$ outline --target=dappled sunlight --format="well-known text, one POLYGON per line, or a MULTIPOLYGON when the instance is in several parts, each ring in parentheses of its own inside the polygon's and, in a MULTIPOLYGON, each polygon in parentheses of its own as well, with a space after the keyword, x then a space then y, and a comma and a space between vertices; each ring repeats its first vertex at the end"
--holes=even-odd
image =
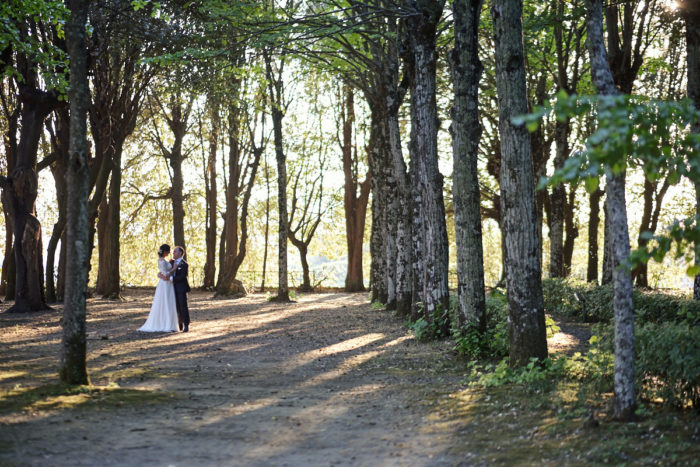
MULTIPOLYGON (((189 333, 141 333, 136 331, 148 314, 151 297, 149 291, 127 291, 127 301, 112 303, 98 299, 91 302, 88 315, 88 370, 93 383, 113 390, 82 393, 42 392, 41 386, 56 380, 61 331, 56 315, 39 316, 21 322, 11 318, 0 325, 18 332, 13 338, 8 331, 0 343, 10 348, 8 363, 3 363, 0 388, 6 392, 17 386, 23 390, 11 399, 4 398, 4 421, 14 433, 33 430, 32 440, 54 439, 48 452, 62 451, 66 463, 70 456, 64 448, 82 439, 91 444, 90 460, 109 458, 112 449, 133 454, 146 463, 137 450, 153 444, 169 452, 187 444, 188 455, 201 458, 204 464, 221 464, 223 459, 235 458, 246 464, 308 464, 307 453, 348 449, 348 460, 361 451, 367 460, 387 449, 404 449, 404 431, 393 432, 401 424, 413 427, 421 424, 410 403, 417 397, 410 387, 399 386, 399 371, 416 378, 422 377, 410 355, 414 351, 438 353, 412 338, 389 314, 370 309, 365 296, 336 294, 308 295, 291 304, 268 303, 262 295, 235 300, 211 300, 210 293, 194 292, 191 297, 192 322, 189 333), (70 436, 56 430, 72 420, 70 436)), ((440 452, 441 441, 428 431, 411 437, 425 449, 440 452)))

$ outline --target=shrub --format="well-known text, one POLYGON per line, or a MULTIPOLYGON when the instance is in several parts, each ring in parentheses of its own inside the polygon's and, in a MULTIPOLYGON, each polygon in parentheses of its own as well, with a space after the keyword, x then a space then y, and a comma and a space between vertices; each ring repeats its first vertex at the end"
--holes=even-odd
POLYGON ((637 359, 635 368, 637 383, 641 397, 647 399, 662 398, 665 405, 680 407, 690 404, 696 409, 700 408, 700 327, 684 323, 671 323, 658 324, 648 323, 637 327, 635 334, 637 359))
MULTIPOLYGON (((643 400, 661 399, 664 406, 681 407, 691 404, 696 409, 700 408, 700 327, 686 322, 670 322, 659 324, 653 323, 635 324, 635 375, 639 396, 643 400)), ((599 376, 612 389, 612 370, 614 339, 614 332, 612 324, 600 325, 592 339, 592 346, 587 357, 587 374, 583 377, 599 376)))
MULTIPOLYGON (((408 326, 418 340, 424 340, 442 339, 448 337, 448 333, 444 330, 450 329, 450 310, 444 310, 439 305, 432 313, 430 321, 427 320, 422 316, 414 322, 409 322, 408 326)), ((419 314, 423 315, 422 307, 419 314)))
POLYGON ((455 340, 455 350, 462 355, 470 359, 484 357, 500 358, 508 355, 509 346, 508 325, 508 312, 507 301, 502 293, 494 291, 487 295, 486 302, 487 325, 484 334, 480 333, 476 327, 467 325, 465 329, 460 329, 456 326, 453 327, 453 336, 455 340))
MULTIPOLYGON (((561 279, 543 279, 542 284, 545 310, 548 314, 571 317, 575 317, 587 322, 613 322, 613 291, 610 285, 602 286, 561 279)), ((655 291, 651 292, 634 290, 635 320, 639 323, 686 322, 692 324, 700 324, 700 301, 696 301, 681 295, 655 291)))

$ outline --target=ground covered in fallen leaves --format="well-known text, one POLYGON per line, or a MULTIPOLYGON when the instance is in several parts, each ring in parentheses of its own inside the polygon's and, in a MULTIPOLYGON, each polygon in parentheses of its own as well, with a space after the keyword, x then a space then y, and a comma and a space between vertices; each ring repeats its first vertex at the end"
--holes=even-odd
MULTIPOLYGON (((597 426, 586 426, 592 414, 577 402, 576 389, 568 385, 548 392, 520 387, 481 388, 468 384, 468 363, 454 353, 452 341, 417 342, 399 319, 370 305, 366 294, 306 294, 290 304, 272 303, 262 294, 229 300, 213 299, 210 293, 194 292, 190 295, 192 322, 189 333, 137 333, 147 316, 153 290, 126 290, 124 302, 90 299, 88 311, 88 346, 91 387, 67 388, 56 384, 61 334, 59 310, 34 314, 0 314, 0 465, 287 465, 434 466, 512 464, 547 465, 578 464, 586 462, 690 463, 700 458, 698 417, 684 413, 671 413, 630 424, 620 424, 595 413, 597 426)), ((561 325, 563 330, 550 340, 550 351, 570 352, 583 349, 590 330, 583 325, 561 325)))

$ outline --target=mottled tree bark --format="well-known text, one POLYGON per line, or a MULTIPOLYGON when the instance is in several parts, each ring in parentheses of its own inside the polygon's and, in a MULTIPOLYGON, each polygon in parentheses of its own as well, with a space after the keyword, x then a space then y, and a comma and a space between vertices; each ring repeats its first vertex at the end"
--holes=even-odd
POLYGON ((501 140, 502 156, 500 174, 502 226, 504 241, 507 292, 509 307, 510 360, 512 365, 525 365, 533 358, 542 359, 547 358, 547 347, 541 281, 541 268, 540 264, 532 162, 530 151, 530 138, 526 128, 512 124, 513 117, 527 113, 527 98, 525 84, 524 53, 522 39, 522 2, 518 0, 494 0, 492 4, 496 50, 496 68, 499 114, 499 131, 501 140))
MULTIPOLYGON (((443 194, 443 176, 439 173, 437 147, 438 120, 436 102, 436 49, 437 25, 442 14, 443 2, 426 0, 408 1, 414 13, 407 18, 407 29, 413 64, 413 81, 411 91, 411 158, 416 160, 415 171, 412 175, 412 186, 417 200, 421 223, 415 226, 420 229, 416 234, 421 237, 423 249, 414 252, 423 256, 423 274, 418 278, 422 293, 423 310, 426 321, 431 322, 435 312, 448 310, 448 245, 443 194)), ((447 333, 449 325, 448 320, 444 320, 442 332, 447 333)))
POLYGON ((66 29, 66 39, 70 61, 70 130, 69 161, 67 175, 67 211, 68 211, 66 283, 62 324, 63 328, 61 353, 60 380, 69 384, 89 384, 86 363, 86 298, 90 253, 88 207, 90 181, 86 118, 90 100, 87 76, 87 50, 85 42, 85 25, 87 21, 87 0, 68 0, 71 13, 66 29))
POLYGON ((385 135, 384 131, 385 127, 382 123, 381 109, 370 102, 371 120, 369 150, 369 156, 370 172, 373 174, 371 180, 372 204, 372 226, 370 244, 370 250, 372 259, 370 283, 371 287, 371 300, 381 303, 386 305, 388 296, 387 287, 386 238, 386 196, 384 182, 386 162, 384 148, 385 135))
POLYGON ((482 0, 454 0, 453 9, 455 36, 455 46, 450 55, 450 61, 454 91, 454 103, 452 109, 453 169, 453 187, 455 230, 457 249, 458 297, 460 325, 470 324, 482 332, 486 329, 486 316, 481 216, 480 207, 481 202, 478 175, 478 148, 482 130, 478 110, 478 87, 482 69, 482 65, 478 56, 478 29, 482 5, 482 0))
POLYGON ((394 211, 389 214, 396 219, 395 230, 395 256, 393 276, 394 280, 394 297, 396 313, 402 318, 411 315, 412 289, 412 267, 411 263, 413 254, 411 247, 412 224, 411 219, 411 183, 402 151, 399 118, 399 109, 405 93, 396 87, 396 81, 392 79, 392 85, 386 94, 386 103, 387 107, 386 122, 388 141, 388 150, 393 171, 393 177, 396 182, 396 191, 394 199, 394 211))
MULTIPOLYGON (((634 370, 635 351, 634 344, 634 310, 632 298, 632 283, 630 271, 624 267, 614 267, 613 274, 614 313, 615 322, 614 407, 615 418, 626 420, 633 418, 636 405, 634 370)), ((624 169, 618 173, 609 172, 606 178, 607 209, 606 214, 609 219, 609 226, 612 239, 612 249, 613 265, 622 265, 629 256, 630 250, 625 197, 625 173, 624 169)), ((607 61, 603 35, 602 0, 587 0, 587 10, 588 44, 591 66, 592 80, 600 95, 615 95, 619 93, 616 87, 607 61)))

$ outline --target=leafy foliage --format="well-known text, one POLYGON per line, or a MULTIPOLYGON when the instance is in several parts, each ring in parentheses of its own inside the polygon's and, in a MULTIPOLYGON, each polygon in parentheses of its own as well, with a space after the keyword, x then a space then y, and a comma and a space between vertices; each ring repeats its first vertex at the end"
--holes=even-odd
MULTIPOLYGON (((613 294, 612 287, 608 285, 601 286, 561 279, 543 279, 543 294, 545 306, 545 312, 560 316, 574 317, 583 321, 611 323, 613 318, 613 294)), ((670 322, 696 324, 700 324, 700 302, 693 300, 689 297, 680 295, 655 291, 649 292, 634 289, 633 296, 635 311, 635 320, 639 323, 659 323, 670 322)))
MULTIPOLYGON (((560 121, 570 118, 580 118, 595 111, 599 127, 587 139, 583 148, 567 160, 564 166, 548 178, 544 177, 539 181, 539 188, 566 182, 572 183, 583 181, 588 192, 592 192, 597 189, 602 175, 622 172, 629 165, 636 165, 642 168, 647 179, 653 181, 667 175, 671 184, 677 184, 683 175, 696 183, 700 182, 700 135, 691 131, 691 127, 700 123, 700 113, 689 100, 677 101, 664 101, 623 95, 611 96, 569 96, 564 92, 560 92, 555 100, 536 110, 530 115, 515 117, 516 124, 525 124, 531 132, 539 127, 541 118, 552 113, 560 121)), ((695 250, 689 247, 700 240, 700 230, 694 217, 681 221, 677 221, 663 234, 657 235, 647 234, 648 244, 632 253, 625 267, 632 268, 651 259, 661 262, 672 246, 676 244, 676 257, 691 259, 695 250)), ((690 266, 687 271, 689 275, 696 275, 700 270, 697 266, 690 266)))
MULTIPOLYGON (((68 58, 65 50, 58 46, 59 42, 53 37, 47 37, 47 28, 56 38, 63 39, 64 35, 63 27, 69 14, 62 1, 56 0, 7 0, 0 3, 0 51, 12 51, 23 56, 32 63, 22 65, 36 69, 45 83, 47 90, 57 90, 61 95, 65 94, 68 84, 68 58)), ((22 72, 15 67, 8 63, 0 62, 0 75, 13 77, 21 83, 23 79, 22 72)))

